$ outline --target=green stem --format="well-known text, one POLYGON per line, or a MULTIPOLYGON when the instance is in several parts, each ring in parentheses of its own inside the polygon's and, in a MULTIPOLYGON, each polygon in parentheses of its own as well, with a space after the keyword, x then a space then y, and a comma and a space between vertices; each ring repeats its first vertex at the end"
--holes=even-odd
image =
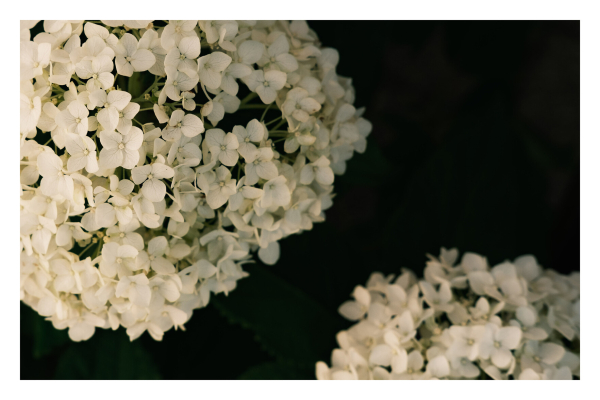
POLYGON ((237 181, 241 180, 240 179, 240 176, 242 167, 241 163, 238 159, 238 163, 237 165, 238 169, 237 174, 237 181))
POLYGON ((156 88, 160 85, 164 85, 164 83, 160 83, 158 82, 160 78, 161 77, 155 76, 155 82, 142 93, 138 98, 131 100, 132 102, 136 102, 149 101, 143 97, 150 92, 155 88, 156 88))
POLYGON ((95 253, 94 258, 94 259, 98 257, 100 253, 100 251, 102 247, 103 240, 101 239, 99 239, 98 242, 98 246, 95 253))
POLYGON ((242 106, 249 102, 251 100, 258 96, 256 92, 253 92, 248 95, 241 101, 240 106, 242 106))
POLYGON ((94 245, 94 243, 92 243, 89 245, 80 253, 79 254, 78 256, 81 257, 88 249, 94 245))
POLYGON ((273 120, 267 123, 265 123, 265 126, 268 126, 273 123, 276 122, 282 118, 282 116, 281 116, 277 118, 276 118, 273 120))
POLYGON ((269 133, 269 135, 274 134, 285 134, 287 135, 291 133, 289 131, 279 130, 270 130, 269 133))
POLYGON ((275 130, 280 127, 285 123, 288 121, 281 119, 283 120, 279 122, 273 129, 275 130))
POLYGON ((264 111, 261 117, 260 122, 263 122, 267 112, 270 108, 273 103, 270 103, 269 105, 264 111))
POLYGON ((270 106, 270 103, 269 105, 263 104, 249 104, 245 105, 240 105, 239 109, 263 109, 267 108, 267 110, 270 106))

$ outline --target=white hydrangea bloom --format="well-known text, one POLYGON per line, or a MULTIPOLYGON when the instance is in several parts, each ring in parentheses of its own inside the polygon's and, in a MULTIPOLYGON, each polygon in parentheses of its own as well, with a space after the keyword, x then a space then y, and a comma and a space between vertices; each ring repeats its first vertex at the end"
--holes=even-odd
POLYGON ((131 169, 137 164, 140 156, 138 150, 143 142, 143 135, 140 129, 136 127, 132 127, 127 135, 123 135, 113 131, 102 131, 99 135, 101 143, 103 147, 101 151, 99 160, 101 168, 106 169, 112 169, 121 166, 124 168, 131 169))
POLYGON ((276 70, 262 71, 264 70, 258 70, 253 72, 245 78, 245 80, 249 89, 257 93, 262 101, 266 104, 272 103, 276 99, 277 93, 280 90, 285 86, 287 75, 283 72, 276 70))
POLYGON ((508 261, 491 268, 484 257, 473 253, 465 253, 459 265, 455 265, 458 258, 458 249, 442 249, 439 258, 430 257, 424 272, 425 280, 418 281, 412 272, 406 270, 395 280, 393 275, 386 277, 379 273, 373 273, 365 287, 357 285, 352 295, 356 300, 343 303, 339 310, 341 315, 356 323, 347 330, 339 333, 337 339, 341 348, 332 352, 331 367, 321 361, 316 364, 316 379, 539 379, 569 380, 579 376, 579 320, 573 316, 564 317, 565 329, 575 333, 564 341, 564 333, 549 324, 550 310, 557 304, 572 305, 579 304, 579 273, 563 276, 551 270, 544 270, 531 255, 519 257, 512 263, 508 261), (527 304, 518 306, 497 299, 497 293, 504 299, 516 290, 510 286, 499 286, 508 279, 516 279, 522 283, 521 287, 527 298, 527 304), (499 291, 489 290, 490 294, 477 294, 481 287, 481 275, 488 272, 493 279, 486 287, 500 287, 499 291), (531 331, 533 337, 525 336, 531 331))
MULTIPOLYGON (((68 329, 72 341, 89 340, 96 328, 113 329, 123 326, 132 340, 147 332, 158 341, 170 328, 182 328, 196 308, 206 307, 212 294, 230 293, 247 274, 242 267, 256 254, 265 264, 276 264, 280 254, 279 239, 311 229, 314 223, 324 221, 324 211, 332 205, 334 174, 342 173, 353 152, 364 152, 371 126, 352 105, 354 94, 350 80, 338 77, 335 70, 340 57, 333 49, 323 49, 312 31, 302 21, 105 21, 43 21, 44 31, 32 38, 29 31, 38 21, 21 21, 20 32, 21 300, 51 321, 57 329, 68 329), (215 127, 232 114, 244 115, 250 109, 256 113, 227 131, 215 127)), ((399 326, 397 335, 388 334, 372 360, 389 364, 393 374, 416 378, 419 358, 401 349, 416 336, 415 325, 429 316, 417 302, 415 291, 403 293, 411 311, 396 319, 373 304, 367 289, 356 291, 357 304, 343 307, 345 315, 360 319, 369 312, 369 329, 376 325, 399 326)), ((335 364, 345 368, 332 374, 337 377, 356 378, 371 358, 351 349, 336 355, 335 364)), ((522 309, 511 324, 528 330, 535 341, 539 316, 522 309)), ((551 324, 569 337, 568 310, 558 303, 553 306, 551 324)), ((563 364, 530 365, 538 376, 557 376, 563 373, 563 364)), ((509 273, 498 272, 507 288, 515 286, 509 273)), ((447 367, 441 359, 431 373, 439 377, 447 367)), ((443 291, 435 291, 442 312, 447 302, 443 291)), ((531 260, 522 259, 517 268, 531 270, 531 260)), ((376 376, 388 376, 381 365, 376 376)))
POLYGON ((156 61, 154 54, 149 50, 144 48, 140 48, 138 41, 133 35, 126 33, 119 41, 119 45, 115 46, 115 51, 116 55, 115 60, 115 64, 118 74, 130 77, 134 72, 145 71, 152 67, 156 61))

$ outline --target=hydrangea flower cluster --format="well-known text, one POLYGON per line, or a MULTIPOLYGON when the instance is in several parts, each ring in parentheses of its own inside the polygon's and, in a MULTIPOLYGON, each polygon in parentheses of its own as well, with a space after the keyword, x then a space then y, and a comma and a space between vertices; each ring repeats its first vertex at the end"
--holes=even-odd
POLYGON ((342 316, 358 323, 337 335, 338 349, 333 350, 330 369, 323 361, 316 364, 317 379, 400 379, 520 379, 569 380, 579 375, 580 303, 580 272, 565 276, 551 270, 544 270, 531 255, 522 256, 511 262, 507 261, 490 268, 485 257, 472 253, 465 253, 457 266, 458 251, 442 249, 439 259, 430 255, 424 271, 424 280, 418 281, 410 270, 405 270, 395 281, 393 275, 386 277, 379 273, 372 274, 365 287, 357 286, 353 293, 354 300, 346 302, 338 309, 342 316))
POLYGON ((88 340, 97 329, 125 327, 132 341, 146 331, 156 340, 161 340, 165 330, 183 328, 195 309, 208 305, 211 294, 231 292, 246 274, 242 267, 256 253, 266 264, 274 264, 279 256, 278 239, 313 228, 312 223, 324 221, 324 211, 332 205, 334 174, 342 174, 354 152, 364 152, 371 125, 354 106, 354 90, 350 79, 336 75, 339 54, 334 49, 322 47, 315 33, 302 21, 137 21, 43 21, 43 31, 31 38, 31 31, 40 21, 21 21, 20 108, 21 300, 52 322, 57 329, 68 329, 72 341, 88 340), (256 116, 225 130, 217 127, 224 117, 240 110, 255 110, 256 116), (137 82, 150 82, 133 96, 131 90, 137 82), (271 121, 263 121, 270 108, 279 116, 271 121))

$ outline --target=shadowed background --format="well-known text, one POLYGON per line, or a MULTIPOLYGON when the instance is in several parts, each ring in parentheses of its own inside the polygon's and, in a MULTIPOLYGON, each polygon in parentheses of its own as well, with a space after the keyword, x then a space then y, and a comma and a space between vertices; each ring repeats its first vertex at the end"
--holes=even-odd
POLYGON ((478 21, 313 21, 309 23, 324 44, 340 51, 339 75, 353 77, 357 107, 366 106, 365 117, 374 124, 365 153, 351 158, 346 174, 336 178, 334 206, 326 212, 327 222, 281 241, 281 257, 276 266, 246 265, 250 277, 241 281, 229 297, 213 296, 208 308, 197 310, 183 331, 168 331, 160 343, 145 335, 130 344, 124 329, 109 331, 98 329, 90 341, 77 344, 21 303, 21 379, 313 379, 315 361, 329 361, 337 332, 350 326, 336 311, 358 284, 364 284, 372 271, 397 274, 403 266, 421 274, 428 253, 437 255, 441 246, 487 255, 491 265, 525 254, 534 254, 543 266, 564 273, 579 270, 579 21, 478 21))

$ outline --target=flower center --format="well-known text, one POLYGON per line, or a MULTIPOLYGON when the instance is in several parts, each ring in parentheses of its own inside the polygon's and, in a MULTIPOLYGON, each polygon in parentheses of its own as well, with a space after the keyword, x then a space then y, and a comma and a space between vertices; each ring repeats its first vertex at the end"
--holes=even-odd
POLYGON ((153 179, 153 174, 150 174, 146 177, 149 179, 153 179))
POLYGON ((98 77, 98 75, 97 74, 93 74, 92 77, 92 79, 97 79, 98 77))
POLYGON ((185 54, 181 54, 179 58, 181 59, 179 60, 184 60, 186 58, 185 54))
POLYGON ((247 143, 251 142, 250 141, 250 138, 248 137, 247 137, 243 140, 247 143))
POLYGON ((468 339, 467 342, 468 345, 472 345, 474 344, 474 340, 472 339, 468 339))
POLYGON ((223 145, 220 147, 221 151, 225 151, 226 150, 226 146, 223 145))
POLYGON ((116 259, 116 262, 119 264, 123 263, 122 262, 122 257, 121 259, 120 257, 116 259))
POLYGON ((80 118, 76 118, 75 120, 78 125, 81 121, 81 119, 80 118))
POLYGON ((104 108, 106 108, 110 107, 110 104, 107 102, 104 103, 104 108))
POLYGON ((89 152, 87 149, 83 151, 83 153, 86 157, 89 153, 89 152))
POLYGON ((268 81, 264 81, 263 84, 263 86, 268 87, 269 86, 269 82, 268 81))
POLYGON ((500 348, 501 347, 501 343, 499 341, 495 341, 494 343, 494 347, 496 348, 500 348))
POLYGON ((119 143, 119 144, 118 148, 121 149, 121 150, 125 148, 125 145, 123 143, 119 143))
POLYGON ((41 224, 37 226, 37 230, 42 230, 43 228, 41 224))
POLYGON ((36 61, 33 65, 34 68, 37 68, 39 65, 38 61, 37 63, 36 61))
POLYGON ((126 61, 129 62, 131 61, 131 57, 127 56, 129 57, 126 57, 126 61))

